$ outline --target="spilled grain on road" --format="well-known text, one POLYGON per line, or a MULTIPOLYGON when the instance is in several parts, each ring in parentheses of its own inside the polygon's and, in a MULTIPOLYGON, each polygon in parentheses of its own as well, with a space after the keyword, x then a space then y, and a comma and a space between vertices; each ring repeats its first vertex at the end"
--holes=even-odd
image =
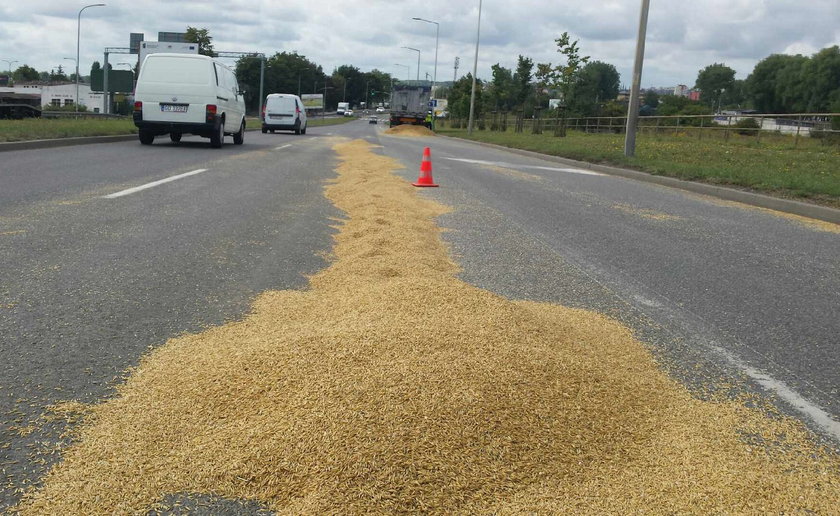
POLYGON ((700 402, 659 370, 646 349, 619 323, 594 313, 547 304, 510 301, 459 281, 434 221, 446 208, 418 194, 391 172, 401 164, 373 153, 366 142, 336 144, 340 162, 337 180, 326 188, 326 196, 347 215, 337 235, 332 266, 311 278, 311 289, 261 294, 247 319, 174 340, 146 355, 114 399, 95 407, 91 422, 46 479, 44 488, 30 496, 21 507, 29 514, 100 514, 144 512, 171 493, 202 493, 260 501, 281 513, 430 512, 447 513, 574 512, 834 512, 840 505, 840 462, 810 445, 800 427, 785 419, 772 420, 735 402, 700 402))

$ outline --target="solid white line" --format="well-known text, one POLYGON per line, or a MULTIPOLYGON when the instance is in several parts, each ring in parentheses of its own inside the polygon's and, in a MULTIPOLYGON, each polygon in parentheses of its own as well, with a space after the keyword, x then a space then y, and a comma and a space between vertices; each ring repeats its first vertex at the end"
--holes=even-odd
POLYGON ((280 146, 275 148, 275 150, 281 150, 293 146, 290 144, 285 144, 287 145, 280 146))
POLYGON ((579 174, 583 175, 602 176, 606 174, 574 168, 560 168, 540 166, 513 164, 509 163, 467 159, 457 158, 447 158, 444 159, 469 163, 478 164, 489 165, 515 169, 520 169, 520 168, 541 170, 556 171, 579 174))
POLYGON ((111 199, 128 195, 150 188, 166 183, 204 172, 209 169, 198 169, 193 171, 181 174, 135 187, 104 196, 103 198, 111 199))

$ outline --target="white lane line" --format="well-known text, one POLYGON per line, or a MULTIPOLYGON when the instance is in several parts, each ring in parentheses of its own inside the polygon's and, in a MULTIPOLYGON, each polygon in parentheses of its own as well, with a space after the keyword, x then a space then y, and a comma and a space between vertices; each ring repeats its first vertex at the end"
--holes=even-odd
POLYGON ((503 162, 498 162, 490 161, 455 158, 450 158, 448 157, 443 159, 476 164, 490 165, 507 168, 518 169, 523 168, 530 169, 565 172, 583 175, 602 176, 607 175, 600 173, 581 169, 571 168, 561 168, 541 166, 527 165, 514 164, 503 162))
POLYGON ((293 146, 290 144, 285 144, 287 145, 280 146, 275 148, 275 150, 281 150, 293 146))
POLYGON ((128 195, 147 189, 166 183, 204 172, 205 172, 209 169, 198 169, 193 171, 181 174, 135 187, 104 196, 102 197, 108 199, 116 198, 128 195))

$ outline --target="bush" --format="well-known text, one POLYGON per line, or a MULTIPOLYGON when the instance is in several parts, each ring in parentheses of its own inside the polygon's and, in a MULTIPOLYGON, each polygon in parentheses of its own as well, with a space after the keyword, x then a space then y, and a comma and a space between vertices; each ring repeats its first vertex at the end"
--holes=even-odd
POLYGON ((754 135, 756 131, 760 129, 760 125, 755 118, 742 118, 732 126, 736 129, 735 133, 743 135, 754 135))
POLYGON ((820 141, 824 145, 840 145, 840 132, 836 132, 823 130, 814 130, 812 129, 810 133, 811 137, 820 141))
MULTIPOLYGON (((75 112, 76 108, 74 105, 56 106, 50 104, 46 104, 42 106, 42 111, 57 112, 75 112)), ((89 109, 83 103, 78 106, 78 112, 85 112, 89 109)))

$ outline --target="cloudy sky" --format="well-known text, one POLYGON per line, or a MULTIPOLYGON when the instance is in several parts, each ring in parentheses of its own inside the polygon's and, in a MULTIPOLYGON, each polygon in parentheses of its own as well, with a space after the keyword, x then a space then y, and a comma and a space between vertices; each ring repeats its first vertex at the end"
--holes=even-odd
MULTIPOLYGON (((185 1, 181 0, 92 0, 105 2, 108 6, 85 9, 81 23, 81 68, 86 75, 93 60, 102 61, 104 47, 128 47, 130 32, 144 32, 147 41, 156 41, 158 31, 180 32, 189 26, 209 29, 217 50, 259 52, 297 51, 323 67, 328 74, 341 64, 351 64, 366 72, 374 68, 405 78, 408 64, 413 79, 417 68, 417 53, 399 47, 413 47, 421 50, 420 77, 434 72, 435 26, 411 19, 421 17, 441 23, 437 74, 440 81, 453 79, 454 59, 460 57, 459 77, 472 69, 479 0, 224 0, 185 1)), ((699 69, 718 61, 736 69, 738 78, 746 78, 757 61, 773 53, 811 54, 824 47, 840 44, 840 0, 652 0, 642 86, 693 85, 699 69)), ((627 86, 631 80, 635 41, 641 0, 483 0, 478 77, 489 78, 492 63, 514 68, 519 53, 538 62, 558 62, 553 40, 566 30, 579 40, 583 55, 615 65, 627 86)), ((0 68, 6 71, 10 59, 45 71, 61 65, 72 71, 76 47, 77 13, 88 1, 62 0, 2 0, 0 7, 0 68)), ((111 63, 129 62, 134 56, 111 56, 111 63)))

